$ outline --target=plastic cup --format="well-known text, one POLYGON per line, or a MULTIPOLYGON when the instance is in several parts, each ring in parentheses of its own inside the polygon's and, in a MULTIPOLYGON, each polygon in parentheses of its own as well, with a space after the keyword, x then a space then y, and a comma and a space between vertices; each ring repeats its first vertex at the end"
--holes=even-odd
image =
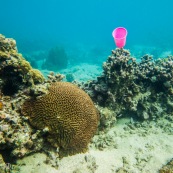
POLYGON ((119 27, 115 29, 114 29, 112 33, 112 35, 114 39, 115 43, 118 48, 123 48, 125 46, 126 42, 127 30, 123 27, 119 27))

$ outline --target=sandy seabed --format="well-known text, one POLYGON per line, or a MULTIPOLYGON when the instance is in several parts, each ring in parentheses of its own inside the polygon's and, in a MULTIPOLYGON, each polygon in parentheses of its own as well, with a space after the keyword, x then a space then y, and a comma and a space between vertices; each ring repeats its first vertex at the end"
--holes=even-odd
POLYGON ((65 157, 58 161, 56 169, 50 165, 46 164, 46 155, 43 153, 36 153, 21 160, 18 160, 17 163, 20 167, 20 172, 23 173, 158 173, 160 168, 170 160, 173 156, 173 124, 166 119, 162 119, 155 121, 139 123, 134 123, 131 119, 127 118, 123 118, 118 120, 114 127, 110 128, 106 133, 95 135, 87 153, 79 154, 72 156, 65 157))

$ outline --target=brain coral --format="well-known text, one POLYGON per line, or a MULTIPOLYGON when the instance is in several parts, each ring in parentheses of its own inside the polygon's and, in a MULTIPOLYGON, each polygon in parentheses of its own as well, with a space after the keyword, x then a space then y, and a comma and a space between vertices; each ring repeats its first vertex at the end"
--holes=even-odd
POLYGON ((60 148, 60 153, 67 154, 73 154, 81 152, 85 152, 88 144, 96 131, 99 117, 98 112, 89 96, 82 90, 73 84, 66 82, 57 82, 52 84, 50 88, 48 93, 40 98, 26 101, 25 102, 22 107, 22 111, 23 115, 28 116, 29 119, 32 126, 36 127, 37 129, 41 129, 48 128, 49 130, 48 140, 52 145, 60 148))

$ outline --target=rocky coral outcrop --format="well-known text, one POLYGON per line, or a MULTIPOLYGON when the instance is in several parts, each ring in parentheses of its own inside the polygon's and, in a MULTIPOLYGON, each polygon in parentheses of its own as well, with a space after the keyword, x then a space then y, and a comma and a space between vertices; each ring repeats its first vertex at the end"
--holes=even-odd
POLYGON ((148 55, 143 56, 140 62, 137 62, 136 59, 130 56, 130 52, 126 50, 117 48, 117 49, 112 51, 112 55, 109 56, 106 62, 103 63, 103 75, 98 77, 97 76, 97 80, 91 81, 83 85, 83 89, 88 92, 92 99, 101 106, 106 107, 114 111, 117 116, 125 115, 138 117, 142 119, 148 119, 150 118, 154 119, 157 117, 163 116, 165 114, 172 114, 173 106, 173 97, 172 99, 173 91, 173 56, 164 59, 152 60, 152 57, 148 55))
MULTIPOLYGON (((92 137, 96 130, 98 122, 97 112, 91 100, 87 95, 86 103, 84 100, 86 93, 80 90, 79 91, 84 94, 79 95, 77 100, 79 104, 68 107, 67 103, 73 104, 71 97, 75 92, 72 87, 69 92, 64 92, 64 86, 59 88, 62 95, 58 95, 56 87, 57 82, 62 83, 63 76, 59 74, 50 73, 47 80, 43 78, 42 74, 37 70, 32 68, 29 62, 24 59, 22 55, 18 53, 15 40, 6 38, 0 34, 0 167, 5 166, 8 161, 13 161, 14 158, 21 158, 34 152, 44 151, 47 155, 46 163, 50 163, 57 168, 60 157, 59 154, 65 155, 66 153, 80 152, 85 150, 92 137), (69 98, 61 101, 58 118, 55 113, 48 114, 56 109, 58 99, 66 97, 68 94, 69 98), (45 112, 46 105, 42 104, 43 99, 51 96, 52 102, 49 100, 45 102, 49 106, 45 112), (34 103, 25 104, 28 99, 32 99, 34 103), (51 147, 47 142, 47 138, 52 145, 57 147, 51 147), (59 125, 56 127, 57 119, 59 125), (47 123, 48 120, 54 123, 47 123), (72 116, 68 118, 67 114, 72 116), (22 113, 26 115, 22 117, 22 113)), ((153 132, 152 126, 157 126, 163 128, 164 132, 172 135, 173 89, 173 56, 163 59, 153 60, 152 57, 147 55, 143 57, 139 63, 135 58, 131 57, 129 51, 122 49, 115 49, 103 65, 103 75, 98 77, 96 80, 85 83, 81 86, 90 96, 94 102, 98 104, 96 107, 100 112, 100 120, 99 131, 92 140, 90 147, 102 150, 105 148, 112 148, 116 149, 118 146, 118 141, 122 140, 121 132, 114 127, 113 131, 108 131, 115 123, 117 118, 125 115, 132 117, 129 124, 124 130, 131 134, 138 133, 142 136, 146 136, 150 132, 157 133, 157 129, 153 132), (152 124, 144 126, 147 121, 135 123, 137 117, 141 119, 153 119, 152 124), (165 116, 166 124, 164 125, 162 119, 157 122, 158 118, 165 116), (137 127, 137 131, 134 131, 135 127, 137 127)), ((96 169, 97 165, 94 163, 92 170, 96 169)), ((140 169, 143 170, 143 165, 140 165, 140 169)), ((121 168, 118 172, 125 171, 121 168)), ((86 158, 86 160, 92 160, 92 158, 86 158)), ((125 132, 124 138, 127 137, 125 132)), ((142 152, 141 158, 144 156, 142 152)))
POLYGON ((60 74, 55 74, 52 72, 49 74, 47 79, 45 79, 39 70, 32 68, 30 64, 22 55, 18 53, 15 40, 6 38, 0 34, 0 92, 0 152, 7 162, 9 158, 20 158, 34 152, 43 151, 48 152, 50 147, 46 139, 50 141, 55 148, 53 150, 59 149, 63 148, 64 153, 72 154, 86 150, 87 146, 95 132, 97 128, 98 120, 98 113, 90 97, 83 91, 73 84, 60 82, 64 76, 60 74), (25 113, 34 108, 39 112, 37 112, 31 116, 36 115, 35 118, 22 116, 21 110, 26 100, 31 99, 39 101, 42 98, 48 98, 46 104, 39 108, 32 105, 34 107, 25 106, 25 113), (49 119, 53 120, 52 125, 49 121, 45 122, 46 118, 48 121, 49 119), (50 109, 53 114, 49 114, 50 109), (56 110, 59 105, 58 112, 56 110), (30 119, 34 120, 29 122, 30 119), (57 112, 59 116, 57 118, 57 112), (44 120, 39 122, 38 120, 44 120), (44 118, 43 114, 46 115, 44 118))
POLYGON ((43 150, 45 143, 44 144, 45 139, 43 136, 46 132, 34 129, 30 126, 27 118, 21 115, 21 106, 27 98, 32 95, 37 96, 47 93, 48 86, 53 82, 62 80, 63 76, 59 74, 55 75, 51 73, 46 81, 40 71, 33 69, 28 61, 26 61, 22 55, 18 53, 15 40, 10 38, 6 38, 2 35, 0 35, 0 152, 7 162, 13 160, 13 158, 20 158, 25 156, 31 153, 43 150))
POLYGON ((35 69, 31 67, 29 62, 25 60, 23 56, 19 54, 16 46, 16 42, 14 39, 6 38, 2 35, 0 35, 0 152, 7 162, 13 158, 19 158, 31 153, 42 149, 44 139, 42 137, 41 132, 31 128, 26 118, 21 116, 20 111, 20 106, 24 101, 27 97, 26 89, 31 89, 37 84, 42 84, 45 80, 43 76, 40 72, 35 69))
POLYGON ((0 88, 4 95, 8 95, 9 96, 13 95, 19 91, 17 90, 19 90, 27 86, 30 86, 37 83, 41 83, 45 80, 44 79, 43 75, 39 72, 31 67, 29 62, 24 59, 22 55, 18 52, 16 45, 16 41, 13 39, 6 38, 2 35, 0 35, 0 83, 0 88))

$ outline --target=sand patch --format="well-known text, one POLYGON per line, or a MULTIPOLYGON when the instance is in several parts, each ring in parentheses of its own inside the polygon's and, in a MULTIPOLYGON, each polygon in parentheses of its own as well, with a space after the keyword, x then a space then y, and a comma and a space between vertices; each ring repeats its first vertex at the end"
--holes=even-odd
POLYGON ((44 154, 37 153, 31 156, 29 156, 17 162, 20 164, 21 172, 30 173, 32 172, 37 173, 76 173, 109 173, 120 172, 120 169, 122 172, 135 173, 157 173, 160 168, 170 160, 173 156, 173 133, 171 130, 171 122, 164 120, 160 120, 156 123, 157 122, 130 123, 130 119, 121 119, 117 124, 106 133, 100 134, 95 136, 91 145, 88 152, 84 154, 78 154, 73 156, 65 157, 58 162, 58 170, 44 163, 46 159, 46 155, 44 154))

